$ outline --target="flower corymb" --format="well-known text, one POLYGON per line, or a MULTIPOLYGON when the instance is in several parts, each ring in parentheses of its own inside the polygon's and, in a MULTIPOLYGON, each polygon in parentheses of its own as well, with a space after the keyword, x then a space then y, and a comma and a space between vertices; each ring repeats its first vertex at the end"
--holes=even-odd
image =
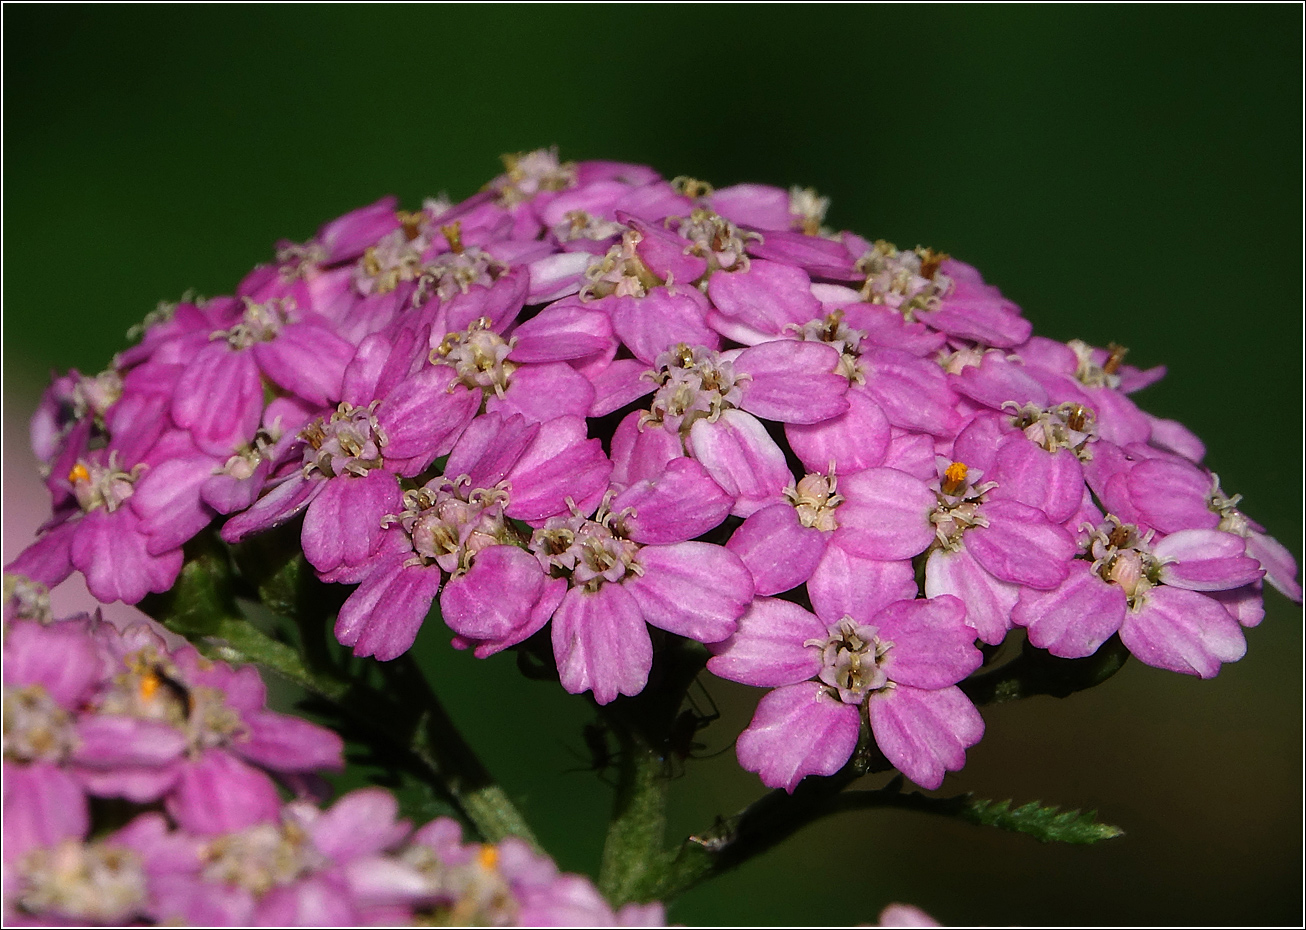
MULTIPOLYGON (((134 603, 173 586, 198 535, 238 548, 286 526, 319 581, 341 586, 333 633, 354 654, 392 661, 408 652, 424 623, 444 623, 456 646, 482 658, 507 649, 530 649, 566 689, 607 705, 647 689, 660 652, 687 639, 714 675, 769 689, 738 743, 739 761, 775 788, 838 771, 867 740, 917 785, 938 788, 985 729, 963 685, 1010 635, 1063 659, 1087 658, 1114 639, 1145 664, 1209 678, 1246 651, 1243 629, 1259 623, 1264 583, 1300 601, 1295 562, 1203 465, 1204 445, 1182 425, 1144 413, 1130 396, 1165 373, 1126 365, 1125 348, 1037 337, 1019 308, 970 265, 930 247, 905 248, 825 226, 828 201, 810 190, 665 178, 643 165, 566 161, 544 150, 506 158, 504 173, 466 201, 431 200, 408 212, 388 197, 324 224, 307 243, 286 243, 222 297, 187 300, 152 316, 105 373, 57 379, 32 425, 53 503, 41 536, 8 567, 33 592, 81 571, 99 600, 134 603)), ((184 879, 204 883, 235 849, 318 843, 325 820, 304 826, 280 808, 267 776, 302 764, 269 748, 279 722, 235 699, 244 684, 186 652, 169 658, 146 641, 110 647, 123 671, 101 683, 88 668, 61 682, 36 666, 14 683, 12 752, 23 773, 72 759, 79 776, 61 783, 68 798, 112 791, 160 801, 192 833, 230 837, 184 879), (190 787, 211 778, 259 801, 247 819, 197 804, 190 787), (151 734, 156 753, 125 773, 107 750, 109 728, 151 734)), ((454 875, 490 898, 438 898, 458 918, 533 913, 506 867, 474 869, 456 840, 403 853, 414 874, 454 875)), ((52 855, 101 871, 125 903, 151 868, 148 842, 133 833, 119 844, 138 851, 111 870, 103 847, 48 848, 25 893, 46 896, 52 855)), ((299 895, 332 857, 319 851, 259 880, 299 895)), ((14 655, 47 634, 24 624, 10 632, 14 655)), ((295 734, 302 756, 328 754, 305 733, 295 734)), ((140 903, 113 905, 125 920, 140 903)))

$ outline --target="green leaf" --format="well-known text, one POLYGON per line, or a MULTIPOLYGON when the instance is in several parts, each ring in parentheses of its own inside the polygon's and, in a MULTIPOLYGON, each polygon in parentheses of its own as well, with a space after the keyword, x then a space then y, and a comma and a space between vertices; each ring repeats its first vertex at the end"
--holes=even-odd
POLYGON ((216 634, 224 619, 238 615, 233 596, 231 567, 226 548, 213 534, 205 532, 185 545, 185 562, 178 578, 170 590, 161 594, 148 595, 138 606, 142 611, 158 620, 171 630, 192 639, 216 634))
POLYGON ((1045 843, 1052 842, 1084 845, 1124 835, 1120 827, 1096 821, 1096 810, 1083 811, 1077 810, 1064 811, 1058 806, 1042 806, 1040 801, 1033 801, 1016 808, 1011 808, 1012 800, 996 801, 965 797, 957 815, 962 819, 977 824, 1025 834, 1045 843))

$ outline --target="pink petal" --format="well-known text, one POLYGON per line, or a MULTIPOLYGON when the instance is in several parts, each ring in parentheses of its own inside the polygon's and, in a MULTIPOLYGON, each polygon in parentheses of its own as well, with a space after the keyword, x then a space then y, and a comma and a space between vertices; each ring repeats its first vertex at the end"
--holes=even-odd
POLYGON ((763 697, 750 724, 737 740, 737 753, 740 764, 747 770, 757 772, 766 786, 783 788, 791 793, 806 775, 833 775, 849 760, 855 748, 860 728, 860 715, 856 706, 845 704, 830 696, 826 688, 817 682, 804 682, 779 688, 763 697))
POLYGON ((688 458, 677 458, 667 463, 665 470, 655 479, 646 479, 632 484, 613 499, 610 507, 611 513, 622 514, 629 509, 634 512, 622 517, 628 538, 643 544, 668 544, 692 539, 719 525, 732 509, 734 502, 711 478, 701 464, 688 458))
POLYGON ((316 849, 335 863, 342 863, 358 857, 372 855, 388 848, 406 835, 409 829, 406 822, 398 821, 398 805, 393 794, 383 788, 372 787, 356 789, 343 796, 311 824, 309 831, 316 849))
POLYGON ((775 501, 792 479, 782 451, 755 417, 740 410, 724 411, 716 423, 702 418, 693 423, 689 437, 693 455, 727 494, 735 498, 734 515, 745 517, 766 505, 775 501))
POLYGON ((1054 655, 1065 658, 1081 658, 1093 654, 1124 622, 1127 609, 1127 597, 1118 586, 1106 583, 1094 573, 1089 562, 1078 560, 1071 563, 1067 580, 1057 588, 1049 591, 1023 590, 1011 617, 1013 622, 1028 629, 1029 641, 1038 648, 1046 649, 1054 655))
POLYGON ((384 516, 402 512, 402 497, 396 477, 385 469, 374 469, 364 477, 343 476, 326 481, 324 490, 312 501, 306 512, 301 536, 305 557, 319 572, 329 572, 343 565, 350 566, 360 564, 379 549, 384 531, 381 522, 384 516))
POLYGON ((705 323, 707 307, 698 291, 657 287, 643 297, 611 297, 603 301, 611 314, 613 328, 621 341, 636 358, 647 363, 651 367, 662 352, 679 343, 717 350, 721 345, 720 336, 705 323))
POLYGON ((579 358, 599 352, 606 348, 614 339, 613 329, 607 314, 581 305, 561 301, 547 307, 536 316, 516 327, 511 334, 515 344, 509 357, 512 361, 520 363, 538 363, 560 361, 579 358))
POLYGON ((599 439, 586 439, 586 422, 580 416, 566 415, 547 421, 506 476, 510 497, 505 512, 508 516, 529 522, 537 522, 568 511, 568 497, 585 513, 593 511, 607 487, 612 465, 604 454, 599 439))
POLYGON ((1084 479, 1082 468, 1074 453, 1065 448, 1051 453, 1017 433, 1007 439, 1000 448, 990 470, 984 472, 984 481, 998 481, 998 487, 989 492, 988 500, 1011 500, 1042 510, 1052 523, 1063 523, 1075 513, 1083 497, 1084 479))
POLYGON ((1137 463, 1127 471, 1124 479, 1130 497, 1145 522, 1164 534, 1187 529, 1214 529, 1219 523, 1219 516, 1207 507, 1207 498, 1213 484, 1210 476, 1195 466, 1170 459, 1157 458, 1137 463))
POLYGON ((840 525, 833 536, 834 543, 854 555, 869 559, 888 561, 910 558, 924 551, 937 534, 928 517, 937 504, 936 495, 922 481, 893 468, 873 468, 840 478, 838 490, 846 499, 835 514, 840 525))
POLYGON ((862 389, 852 388, 844 396, 849 406, 846 412, 818 423, 811 424, 787 423, 784 432, 793 450, 808 470, 823 473, 832 467, 840 474, 855 472, 883 464, 891 436, 889 422, 879 407, 862 389))
POLYGON ((865 389, 881 408, 892 425, 943 437, 953 437, 964 424, 954 408, 956 395, 948 385, 946 376, 939 365, 899 350, 875 348, 862 354, 862 367, 865 372, 865 389))
POLYGON ((940 690, 922 690, 904 685, 871 694, 868 709, 871 728, 877 743, 888 759, 905 775, 918 785, 934 790, 941 786, 946 771, 956 771, 964 766, 966 749, 979 741, 984 731, 984 722, 974 706, 958 688, 951 687, 940 690))
POLYGON ((743 386, 742 408, 760 417, 788 423, 818 423, 844 413, 850 407, 844 396, 848 389, 847 379, 835 372, 840 356, 834 348, 823 343, 780 340, 745 348, 735 359, 735 368, 751 378, 743 386))
POLYGON ((472 489, 493 487, 501 482, 536 436, 541 428, 539 423, 531 423, 524 416, 487 413, 474 419, 460 437, 445 463, 444 474, 452 478, 468 475, 472 489))
POLYGON ((652 645, 640 607, 622 585, 605 584, 595 593, 577 587, 568 591, 554 616, 551 633, 555 658, 563 688, 574 695, 591 689, 598 704, 610 703, 618 694, 635 695, 644 689, 652 662, 652 645))
POLYGON ((967 606, 955 596, 943 595, 934 598, 896 601, 871 618, 880 639, 893 644, 881 660, 881 666, 892 682, 930 690, 947 687, 960 681, 979 668, 983 661, 982 653, 974 646, 975 630, 966 622, 967 606))
POLYGON ((284 389, 316 405, 327 405, 341 400, 343 373, 353 358, 355 347, 325 326, 307 322, 286 326, 273 341, 255 344, 251 350, 265 375, 284 389))
POLYGON ((439 589, 442 576, 438 566, 400 566, 398 570, 379 568, 370 573, 340 608, 335 627, 335 636, 341 644, 354 647, 355 655, 372 655, 382 660, 389 660, 400 656, 411 647, 439 589))
POLYGON ((982 405, 997 410, 1003 410, 1003 404, 1010 401, 1022 405, 1028 403, 1041 407, 1047 406, 1048 394, 1039 381, 1027 372, 1025 366, 1009 360, 1000 353, 987 353, 983 357, 979 366, 967 366, 958 374, 951 377, 949 381, 954 390, 982 405))
POLYGON ((816 614, 826 623, 834 623, 846 615, 863 624, 872 623, 871 618, 891 602, 916 597, 918 592, 914 569, 910 561, 882 561, 860 558, 837 546, 828 546, 822 559, 806 586, 816 614))
POLYGON ((824 316, 819 300, 811 295, 809 277, 804 271, 791 265, 765 260, 756 260, 750 263, 747 271, 713 275, 708 284, 708 295, 717 310, 731 321, 762 333, 781 335, 792 325, 801 325, 824 316))
POLYGON ((993 646, 1002 642, 1011 626, 1011 615, 1020 595, 1019 586, 1001 581, 978 565, 966 550, 964 542, 962 548, 956 551, 936 550, 931 552, 926 564, 925 592, 927 597, 949 594, 960 598, 967 606, 966 622, 973 627, 980 639, 993 646))
POLYGON ((441 596, 441 611, 447 625, 457 634, 469 640, 479 641, 520 640, 531 634, 548 620, 547 614, 536 626, 535 606, 545 592, 549 580, 532 554, 514 545, 494 545, 481 550, 466 573, 450 580, 441 596), (522 636, 517 635, 530 625, 536 627, 522 636))
POLYGON ((1162 586, 1148 592, 1142 609, 1128 613, 1120 630, 1121 640, 1131 653, 1148 665, 1205 678, 1215 677, 1222 663, 1237 661, 1246 653, 1246 643, 1240 625, 1219 603, 1197 592, 1162 586))
POLYGON ((751 574, 737 556, 722 547, 700 542, 682 542, 665 546, 645 546, 637 556, 643 573, 625 585, 649 624, 704 643, 722 641, 735 631, 738 620, 754 597, 751 574))
POLYGON ((149 592, 159 593, 169 589, 180 573, 184 556, 179 548, 156 555, 149 554, 147 547, 148 538, 138 530, 138 519, 130 509, 122 508, 111 514, 102 509, 88 512, 77 525, 70 550, 71 564, 85 575, 88 588, 97 600, 107 603, 119 600, 131 604, 137 603, 149 592))
POLYGON ((1027 320, 1004 309, 1001 303, 986 299, 970 299, 950 297, 945 299, 937 310, 917 312, 916 316, 927 325, 947 333, 951 336, 978 342, 985 345, 1003 348, 1018 346, 1029 338, 1033 325, 1027 320))
POLYGON ((323 769, 339 770, 343 768, 343 739, 331 730, 297 717, 262 710, 245 715, 245 722, 249 730, 248 739, 232 745, 232 751, 246 760, 273 771, 282 772, 311 772, 323 769))
POLYGON ((1055 588, 1065 580, 1069 564, 1077 551, 1075 540, 1064 528, 1049 521, 1043 511, 1011 501, 999 500, 982 503, 980 513, 988 520, 988 525, 971 528, 964 533, 965 547, 978 563, 1000 580, 1045 590, 1055 588))
POLYGON ((790 590, 807 581, 819 563, 826 549, 827 535, 818 529, 801 526, 796 509, 785 501, 756 511, 731 535, 726 547, 743 561, 752 575, 757 595, 770 595, 790 590))
POLYGON ((325 488, 327 481, 321 478, 305 479, 300 474, 296 474, 275 487, 252 505, 248 510, 229 519, 221 531, 221 538, 228 543, 237 543, 252 535, 285 524, 300 514, 325 488))
POLYGON ((196 762, 183 765, 176 789, 167 798, 167 811, 182 829, 194 834, 213 835, 237 831, 258 823, 276 821, 280 811, 280 801, 275 787, 267 775, 249 766, 222 750, 208 750, 196 762))
POLYGON ((190 431, 197 445, 204 451, 216 455, 229 455, 233 449, 252 439, 258 427, 263 405, 263 391, 257 366, 251 353, 233 350, 223 341, 215 341, 204 347, 186 369, 177 385, 171 409, 173 420, 181 427, 190 431))
POLYGON ((656 481, 672 462, 685 455, 679 435, 657 426, 641 427, 641 412, 637 411, 626 416, 615 430, 611 445, 613 466, 612 481, 614 487, 626 487, 641 481, 656 481))
POLYGON ((735 224, 758 228, 788 230, 792 220, 789 212, 790 202, 788 192, 781 188, 762 184, 737 184, 714 192, 708 199, 712 209, 735 224))
POLYGON ((826 625, 814 615, 789 601, 766 597, 757 597, 739 621, 738 630, 727 640, 712 647, 715 654, 708 662, 708 670, 719 677, 759 687, 777 687, 799 683, 815 677, 822 666, 820 649, 806 645, 807 640, 827 638, 826 625))
POLYGON ((163 461, 153 467, 141 477, 130 500, 130 505, 141 519, 140 531, 151 537, 146 547, 151 554, 159 555, 179 547, 202 530, 216 515, 203 501, 199 489, 213 477, 216 461, 209 456, 193 455, 163 461))
POLYGON ((487 412, 499 412, 504 415, 521 414, 532 422, 541 422, 563 415, 585 417, 592 406, 595 396, 594 386, 586 377, 564 362, 520 366, 511 376, 511 382, 503 397, 489 396, 486 405, 487 412))
POLYGON ((476 413, 481 401, 481 392, 469 390, 463 385, 453 383, 453 370, 446 365, 429 367, 399 383, 386 397, 376 410, 376 417, 387 440, 383 450, 387 459, 411 460, 413 464, 402 471, 405 475, 421 473, 436 458, 449 452, 460 434, 476 413))
POLYGON ((647 364, 636 359, 617 359, 598 374, 591 378, 595 391, 595 398, 588 415, 592 417, 600 417, 612 412, 655 390, 657 386, 642 375, 650 369, 647 364))
POLYGON ((4 858, 6 863, 15 863, 29 850, 40 847, 53 847, 65 838, 84 839, 90 827, 87 803, 82 790, 67 772, 51 763, 20 764, 5 760, 3 768, 4 780, 4 858))

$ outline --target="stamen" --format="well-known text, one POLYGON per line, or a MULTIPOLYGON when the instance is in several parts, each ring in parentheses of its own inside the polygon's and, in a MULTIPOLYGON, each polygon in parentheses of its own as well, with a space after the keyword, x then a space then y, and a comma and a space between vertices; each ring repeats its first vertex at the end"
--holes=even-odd
POLYGON ((964 463, 954 461, 946 468, 941 484, 941 488, 944 494, 951 496, 958 494, 965 486, 968 471, 968 467, 964 463))
POLYGON ((396 216, 400 223, 406 238, 410 242, 418 238, 421 234, 421 229, 427 218, 425 211, 408 211, 400 210, 396 212, 396 216))
POLYGON ((1102 367, 1104 372, 1110 375, 1116 374, 1125 357, 1129 350, 1125 347, 1113 342, 1108 345, 1109 356, 1102 367))
POLYGON ((442 234, 447 240, 451 250, 457 254, 462 254, 464 250, 461 237, 461 220, 455 220, 452 224, 440 226, 440 230, 442 234))

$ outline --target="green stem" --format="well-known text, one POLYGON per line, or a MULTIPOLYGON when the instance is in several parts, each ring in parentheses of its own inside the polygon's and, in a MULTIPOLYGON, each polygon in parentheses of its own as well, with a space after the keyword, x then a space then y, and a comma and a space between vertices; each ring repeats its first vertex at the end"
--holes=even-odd
POLYGON ((645 902, 655 899, 674 857, 665 847, 667 797, 669 786, 668 758, 676 751, 678 740, 697 729, 699 719, 694 710, 682 710, 688 690, 706 663, 707 651, 698 643, 669 636, 661 642, 647 686, 637 697, 622 697, 599 710, 606 727, 615 734, 618 746, 618 786, 603 852, 598 885, 600 890, 615 907, 633 901, 645 902))
POLYGON ((773 847, 803 827, 835 810, 838 797, 845 788, 867 771, 865 756, 860 751, 844 769, 829 777, 809 777, 800 782, 792 794, 779 790, 771 791, 730 819, 720 819, 708 830, 687 839, 666 868, 658 885, 652 890, 653 896, 666 900, 677 896, 711 878, 730 870, 773 847))
POLYGON ((324 698, 361 723, 382 733, 417 757, 484 839, 494 843, 508 836, 516 836, 539 848, 523 816, 496 782, 467 743, 415 663, 407 656, 381 667, 389 685, 384 694, 359 683, 307 668, 298 652, 266 635, 243 618, 221 618, 210 635, 220 641, 206 644, 211 655, 229 661, 255 663, 324 698), (422 709, 419 718, 398 712, 395 706, 422 709))
POLYGON ((599 880, 599 889, 614 906, 637 900, 649 900, 652 888, 660 883, 665 856, 663 849, 665 840, 668 779, 665 770, 665 760, 660 754, 632 739, 619 737, 621 756, 619 765, 620 779, 603 851, 599 880))

